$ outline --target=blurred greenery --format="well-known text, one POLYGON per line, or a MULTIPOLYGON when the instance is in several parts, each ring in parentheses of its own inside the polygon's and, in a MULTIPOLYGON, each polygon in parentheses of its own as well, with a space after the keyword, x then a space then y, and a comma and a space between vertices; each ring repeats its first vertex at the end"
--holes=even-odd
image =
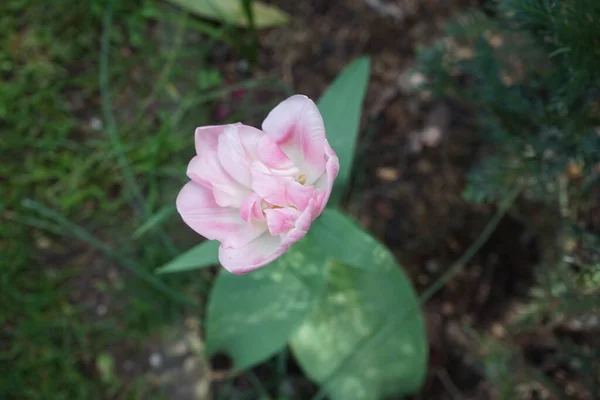
MULTIPOLYGON (((483 338, 482 348, 486 377, 498 393, 498 398, 510 400, 517 398, 516 388, 526 381, 536 381, 548 392, 560 398, 568 396, 568 387, 557 388, 542 367, 527 365, 527 346, 519 345, 517 335, 534 332, 536 337, 543 332, 557 342, 563 342, 568 335, 555 333, 570 321, 597 320, 600 309, 598 277, 599 255, 597 248, 599 237, 594 215, 598 202, 598 169, 600 165, 599 104, 600 82, 598 40, 600 36, 600 3, 592 0, 563 1, 545 0, 508 0, 496 3, 486 11, 472 9, 447 25, 444 38, 421 50, 419 68, 428 78, 426 88, 439 97, 451 96, 473 106, 483 140, 488 144, 487 152, 471 170, 464 196, 474 203, 497 203, 509 186, 518 185, 522 187, 525 200, 514 207, 511 214, 535 234, 540 254, 536 283, 517 319, 505 327, 510 333, 502 342, 495 338, 483 338)), ((582 354, 596 354, 597 340, 592 335, 571 348, 572 359, 583 365, 586 361, 582 354)), ((578 369, 575 378, 588 393, 597 393, 598 375, 595 369, 578 369)), ((562 362, 561 358, 549 352, 545 355, 547 364, 562 362)))
POLYGON ((199 315, 200 295, 204 292, 211 273, 200 274, 195 281, 175 276, 157 279, 152 271, 191 244, 191 237, 167 234, 176 220, 165 216, 185 178, 183 172, 194 148, 190 144, 194 127, 209 121, 213 104, 234 90, 265 86, 265 81, 243 81, 227 86, 216 66, 207 60, 222 41, 232 40, 219 25, 191 19, 185 12, 162 1, 146 0, 117 1, 95 0, 76 2, 69 0, 7 0, 0 3, 0 159, 0 330, 0 398, 39 399, 160 398, 160 393, 141 374, 115 373, 117 360, 121 365, 128 351, 138 350, 152 337, 160 336, 169 322, 180 320, 189 313, 199 315))

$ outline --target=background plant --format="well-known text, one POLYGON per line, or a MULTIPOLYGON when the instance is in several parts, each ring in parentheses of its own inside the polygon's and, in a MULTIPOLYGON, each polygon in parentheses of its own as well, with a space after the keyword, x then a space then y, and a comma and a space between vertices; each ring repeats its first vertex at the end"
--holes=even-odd
MULTIPOLYGON (((522 188, 525 200, 514 207, 511 214, 526 224, 535 233, 540 245, 540 264, 537 269, 537 286, 531 291, 531 300, 510 329, 511 334, 503 344, 490 337, 482 352, 488 375, 503 399, 520 398, 519 385, 530 380, 536 381, 554 395, 563 396, 566 389, 554 385, 544 374, 550 372, 538 367, 511 343, 521 333, 534 330, 545 332, 557 342, 553 362, 564 362, 565 357, 587 366, 586 358, 596 355, 599 343, 593 335, 575 345, 569 327, 577 320, 585 325, 598 316, 600 286, 595 277, 599 271, 597 246, 600 229, 590 218, 597 210, 600 157, 600 68, 600 3, 588 1, 508 0, 491 3, 487 12, 475 11, 465 14, 447 26, 445 39, 420 50, 420 68, 429 79, 425 88, 437 96, 452 96, 472 105, 487 151, 470 175, 465 197, 472 202, 497 202, 509 186, 518 185, 522 188)), ((598 386, 596 371, 578 368, 574 371, 592 394, 598 386)), ((587 329, 596 329, 592 323, 587 329)))
POLYGON ((138 343, 158 334, 196 307, 205 282, 203 278, 189 284, 178 278, 158 279, 150 271, 174 255, 185 238, 171 239, 164 234, 172 225, 167 216, 173 215, 172 195, 180 183, 177 172, 186 165, 186 132, 208 119, 216 102, 236 90, 246 90, 251 98, 254 88, 270 85, 271 90, 285 92, 284 86, 269 79, 246 80, 227 86, 219 70, 207 60, 211 51, 221 43, 236 39, 231 27, 194 19, 183 10, 158 1, 92 1, 79 3, 63 0, 49 3, 42 1, 7 1, 0 4, 0 154, 0 198, 0 318, 1 364, 0 398, 84 399, 158 395, 143 377, 128 376, 117 369, 119 352, 140 351, 138 343), (195 91, 188 93, 180 89, 191 85, 195 91))

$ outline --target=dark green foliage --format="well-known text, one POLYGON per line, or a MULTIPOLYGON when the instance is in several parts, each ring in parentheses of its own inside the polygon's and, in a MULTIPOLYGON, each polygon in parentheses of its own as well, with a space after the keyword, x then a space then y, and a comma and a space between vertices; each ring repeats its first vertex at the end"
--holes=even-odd
MULTIPOLYGON (((597 221, 600 204, 600 2, 593 0, 506 0, 495 2, 489 14, 473 11, 448 24, 445 38, 420 51, 420 68, 428 78, 427 88, 435 95, 456 97, 474 107, 486 151, 478 165, 471 171, 464 197, 473 202, 498 202, 511 186, 520 185, 528 202, 513 212, 537 235, 541 261, 537 269, 538 281, 519 321, 512 329, 519 332, 540 331, 554 332, 558 343, 566 340, 556 332, 573 321, 580 323, 600 314, 600 226, 597 221)), ((511 374, 492 374, 488 368, 487 377, 506 398, 515 398, 513 393, 505 392, 503 388, 513 388, 516 383, 507 381, 511 374)), ((582 364, 586 346, 590 346, 589 340, 567 347, 561 346, 560 351, 582 364)), ((579 382, 591 388, 595 378, 582 368, 579 382)), ((504 360, 516 368, 516 362, 504 360)), ((512 351, 518 351, 518 346, 511 345, 512 351)), ((519 364, 526 358, 518 356, 519 364)))
POLYGON ((599 85, 600 71, 598 67, 600 60, 600 2, 593 0, 559 1, 553 0, 505 0, 499 2, 500 9, 511 17, 518 27, 531 33, 553 61, 563 76, 570 78, 562 82, 563 87, 568 90, 589 88, 589 84, 599 85))
MULTIPOLYGON (((543 18, 558 19, 556 5, 542 8, 543 4, 556 2, 530 0, 503 2, 501 16, 493 21, 479 12, 472 12, 449 25, 447 31, 449 38, 420 53, 421 67, 430 79, 429 86, 437 95, 453 95, 467 100, 477 106, 484 139, 492 141, 500 158, 490 158, 474 175, 476 182, 489 181, 491 188, 478 183, 476 192, 492 193, 499 184, 509 184, 515 180, 515 171, 521 180, 525 180, 538 198, 546 198, 545 188, 567 170, 570 163, 581 165, 583 177, 590 175, 600 160, 600 136, 597 131, 600 120, 600 104, 598 100, 600 85, 596 75, 600 72, 600 45, 590 32, 571 50, 567 51, 571 37, 565 33, 565 26, 576 25, 581 16, 598 9, 596 16, 588 15, 597 21, 600 14, 597 5, 579 13, 577 7, 570 5, 556 27, 543 18), (519 4, 520 8, 510 13, 511 3, 519 4), (582 48, 582 43, 588 39, 586 52, 582 48), (557 30, 555 39, 551 29, 557 30)), ((588 29, 598 31, 595 37, 600 39, 600 23, 588 29)))

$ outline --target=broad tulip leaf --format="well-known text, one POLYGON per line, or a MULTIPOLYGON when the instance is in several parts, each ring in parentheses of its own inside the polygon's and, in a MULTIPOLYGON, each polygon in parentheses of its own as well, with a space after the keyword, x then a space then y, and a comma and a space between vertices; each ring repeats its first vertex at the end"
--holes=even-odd
POLYGON ((354 61, 340 73, 318 101, 318 107, 324 119, 328 141, 340 159, 340 169, 329 204, 335 205, 340 202, 349 182, 361 117, 362 106, 365 95, 370 73, 370 62, 368 57, 361 57, 354 61))
POLYGON ((206 345, 208 354, 225 353, 232 358, 234 371, 239 371, 261 362, 281 350, 286 344, 292 334, 312 311, 322 295, 328 269, 327 259, 321 248, 307 238, 293 245, 281 258, 269 265, 244 275, 235 275, 222 270, 211 292, 207 309, 206 330, 206 345))
POLYGON ((328 255, 350 266, 371 270, 379 268, 388 268, 389 263, 395 262, 388 250, 369 234, 363 230, 353 221, 338 210, 327 208, 313 224, 310 229, 309 234, 315 242, 319 244, 326 251, 328 255))
POLYGON ((208 241, 208 240, 199 244, 178 256, 168 263, 157 269, 157 273, 161 274, 166 273, 180 272, 192 270, 219 264, 218 253, 219 241, 208 241))
MULTIPOLYGON (((168 0, 172 3, 200 17, 234 25, 242 27, 248 27, 249 23, 241 1, 239 0, 168 0)), ((273 6, 267 5, 259 1, 252 1, 252 8, 254 23, 257 28, 265 28, 285 25, 289 20, 289 16, 279 9, 273 6)))
POLYGON ((327 240, 323 245, 330 250, 335 258, 355 264, 364 261, 370 264, 362 266, 347 265, 342 262, 335 262, 330 270, 325 293, 313 314, 303 322, 292 338, 291 346, 296 358, 308 376, 321 385, 333 400, 353 400, 386 398, 390 396, 406 395, 416 392, 424 381, 428 351, 424 326, 417 296, 410 283, 393 256, 386 248, 337 211, 329 210, 320 223, 331 224, 332 232, 329 239, 320 232, 315 233, 311 228, 311 239, 316 240, 327 240), (363 253, 355 256, 343 253, 363 253), (346 250, 341 246, 342 240, 346 250))

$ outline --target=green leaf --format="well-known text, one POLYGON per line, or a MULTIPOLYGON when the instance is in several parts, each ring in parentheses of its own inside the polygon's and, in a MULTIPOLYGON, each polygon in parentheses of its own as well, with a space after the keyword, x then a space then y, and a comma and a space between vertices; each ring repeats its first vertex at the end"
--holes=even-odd
POLYGON ((382 267, 387 269, 389 262, 394 262, 393 257, 385 247, 369 234, 363 230, 353 221, 338 210, 326 208, 321 215, 312 225, 310 229, 309 234, 313 239, 317 243, 326 251, 328 255, 344 263, 354 267, 372 270, 382 267))
POLYGON ((329 204, 335 205, 340 202, 349 182, 361 116, 362 106, 369 78, 370 68, 370 62, 368 57, 361 57, 354 61, 342 71, 318 101, 318 107, 324 119, 328 141, 340 159, 340 169, 329 204))
POLYGON ((392 396, 412 394, 420 388, 425 377, 427 354, 426 336, 416 297, 401 269, 392 268, 388 273, 367 271, 338 264, 330 272, 330 278, 325 297, 316 309, 315 313, 304 322, 292 338, 291 345, 296 358, 309 377, 320 384, 333 400, 378 399, 392 396))
POLYGON ((337 211, 329 210, 319 224, 330 225, 330 237, 326 235, 323 226, 311 232, 311 239, 316 240, 325 240, 321 245, 329 250, 334 257, 355 264, 350 266, 340 262, 331 267, 325 294, 315 311, 300 327, 292 337, 291 346, 296 358, 308 376, 321 385, 333 400, 377 399, 414 393, 420 388, 425 377, 428 350, 423 320, 420 312, 419 301, 411 284, 391 253, 382 245, 337 211), (365 261, 368 265, 356 265, 365 261))
POLYGON ((102 352, 96 359, 96 367, 103 382, 109 384, 114 383, 117 379, 115 375, 114 366, 114 358, 110 354, 102 352))
POLYGON ((178 256, 168 263, 156 270, 158 274, 188 271, 215 265, 219 263, 218 256, 219 241, 208 241, 208 240, 199 244, 178 256))
POLYGON ((148 232, 159 226, 169 217, 177 211, 175 205, 167 205, 159 210, 153 215, 142 225, 133 233, 133 238, 137 239, 141 237, 148 232))
POLYGON ((197 76, 197 85, 200 90, 203 91, 220 86, 223 82, 223 80, 219 69, 215 68, 203 68, 198 71, 197 76))
POLYGON ((223 270, 220 274, 210 295, 207 313, 207 352, 211 355, 222 352, 228 354, 233 360, 235 371, 239 371, 263 361, 283 348, 294 331, 311 312, 321 296, 328 268, 327 260, 322 250, 307 238, 296 244, 282 257, 270 265, 244 275, 235 275, 223 270))
MULTIPOLYGON (((249 27, 249 21, 240 0, 168 0, 172 3, 188 11, 201 17, 214 20, 242 27, 249 27)), ((289 20, 289 16, 278 8, 263 3, 258 1, 253 1, 252 8, 253 15, 256 28, 265 28, 279 26, 287 24, 289 20)))

